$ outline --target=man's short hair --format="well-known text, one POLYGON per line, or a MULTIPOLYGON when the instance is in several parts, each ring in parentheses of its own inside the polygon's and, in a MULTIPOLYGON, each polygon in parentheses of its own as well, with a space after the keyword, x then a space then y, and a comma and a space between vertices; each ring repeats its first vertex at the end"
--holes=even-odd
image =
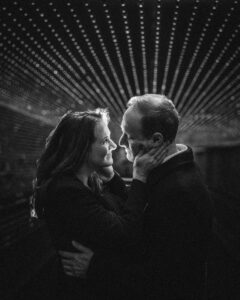
POLYGON ((131 98, 128 102, 128 107, 135 106, 142 115, 141 123, 142 122, 142 133, 146 138, 150 138, 154 132, 160 132, 163 136, 164 141, 168 141, 173 142, 176 136, 178 130, 179 120, 179 115, 172 101, 163 95, 153 94, 144 94, 146 95, 136 96, 131 98))

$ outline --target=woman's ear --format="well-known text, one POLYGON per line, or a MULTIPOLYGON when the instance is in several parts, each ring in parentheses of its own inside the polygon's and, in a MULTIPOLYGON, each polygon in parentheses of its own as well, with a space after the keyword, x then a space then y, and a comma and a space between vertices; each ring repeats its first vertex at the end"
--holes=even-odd
POLYGON ((162 145, 164 141, 163 136, 160 132, 155 132, 152 136, 152 141, 154 145, 162 145))

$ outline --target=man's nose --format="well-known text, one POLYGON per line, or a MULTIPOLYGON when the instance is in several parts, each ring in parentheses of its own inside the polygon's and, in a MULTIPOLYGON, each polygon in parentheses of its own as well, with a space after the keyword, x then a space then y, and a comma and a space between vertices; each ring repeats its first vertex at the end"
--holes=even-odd
POLYGON ((122 146, 126 146, 127 148, 128 144, 127 140, 126 135, 123 134, 120 138, 119 141, 119 145, 122 146))

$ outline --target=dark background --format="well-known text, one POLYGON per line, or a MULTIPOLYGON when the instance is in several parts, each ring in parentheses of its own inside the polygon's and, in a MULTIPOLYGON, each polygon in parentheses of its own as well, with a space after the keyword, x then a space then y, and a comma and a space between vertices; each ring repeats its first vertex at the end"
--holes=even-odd
MULTIPOLYGON (((0 0, 0 189, 1 276, 1 299, 53 299, 57 260, 44 224, 30 217, 32 182, 35 176, 36 161, 39 157, 44 146, 46 138, 62 114, 69 110, 84 110, 88 108, 106 107, 110 110, 112 137, 117 142, 119 138, 121 117, 130 96, 146 93, 163 93, 173 100, 181 116, 181 122, 178 141, 192 146, 206 182, 211 191, 215 209, 214 236, 209 260, 208 299, 240 299, 240 273, 240 245, 240 217, 240 75, 240 2, 236 0, 85 0, 54 1, 38 0, 0 0)), ((123 177, 131 177, 131 168, 122 149, 118 148, 115 153, 115 167, 123 177)))

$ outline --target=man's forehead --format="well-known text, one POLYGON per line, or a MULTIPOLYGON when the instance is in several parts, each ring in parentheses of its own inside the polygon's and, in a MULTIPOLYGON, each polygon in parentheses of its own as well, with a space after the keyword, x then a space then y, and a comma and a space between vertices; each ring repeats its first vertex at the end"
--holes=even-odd
POLYGON ((137 130, 135 129, 139 130, 141 127, 141 122, 142 115, 138 112, 136 108, 133 108, 131 107, 127 109, 123 115, 121 125, 122 129, 137 130))

